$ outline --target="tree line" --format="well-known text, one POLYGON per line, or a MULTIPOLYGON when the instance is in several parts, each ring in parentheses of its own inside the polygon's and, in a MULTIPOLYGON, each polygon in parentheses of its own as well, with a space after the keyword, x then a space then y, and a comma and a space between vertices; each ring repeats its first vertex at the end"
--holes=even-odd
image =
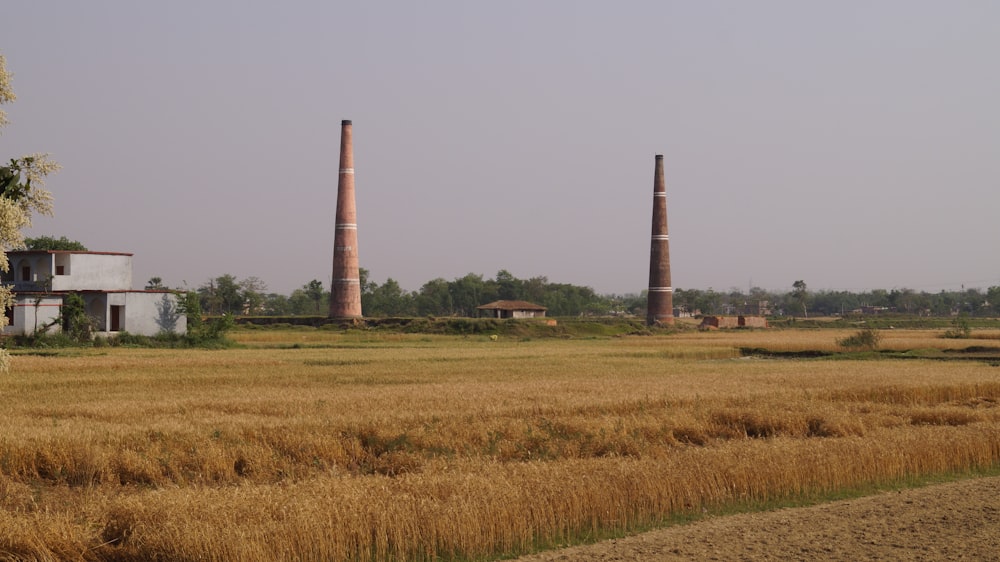
MULTIPOLYGON (((454 316, 477 317, 477 307, 498 300, 520 300, 546 306, 548 316, 646 316, 646 292, 620 295, 603 295, 586 286, 551 282, 544 276, 520 279, 503 269, 492 278, 473 273, 450 280, 435 277, 415 291, 406 291, 392 277, 380 284, 371 280, 368 271, 361 268, 362 308, 367 317, 454 316)), ((676 288, 673 297, 675 314, 686 316, 712 315, 809 316, 836 316, 856 314, 901 314, 923 316, 1000 316, 1000 286, 935 292, 918 291, 906 288, 857 291, 835 290, 811 291, 803 280, 796 280, 787 291, 766 290, 756 286, 746 290, 734 288, 727 291, 676 288)), ((313 315, 325 316, 328 312, 330 295, 328 287, 319 280, 312 280, 287 295, 268 293, 262 281, 253 276, 242 280, 227 274, 210 280, 197 289, 202 309, 209 314, 262 315, 266 316, 313 315)))
POLYGON ((835 290, 810 291, 804 282, 797 280, 790 291, 768 291, 755 286, 746 292, 735 288, 725 292, 695 289, 675 289, 673 301, 675 308, 687 313, 714 314, 746 314, 770 316, 838 316, 854 314, 897 314, 942 317, 962 314, 981 317, 1000 316, 1000 286, 992 286, 986 289, 974 288, 935 292, 917 291, 909 288, 879 289, 859 291, 835 290))
MULTIPOLYGON (((478 306, 499 300, 524 300, 547 307, 550 316, 606 315, 615 311, 622 313, 622 298, 598 295, 591 288, 562 283, 552 283, 545 277, 518 279, 505 270, 499 271, 493 279, 472 273, 450 281, 440 278, 427 281, 418 291, 406 291, 391 277, 381 284, 372 281, 367 270, 360 268, 362 308, 367 317, 445 316, 476 317, 478 306)), ((326 315, 329 307, 330 291, 320 280, 312 280, 287 295, 267 292, 262 282, 254 277, 241 280, 227 274, 209 280, 197 289, 202 310, 209 314, 224 314, 277 316, 300 315, 326 315)), ((152 278, 146 288, 161 288, 158 278, 152 278)), ((632 295, 634 302, 640 300, 639 295, 632 295)))
MULTIPOLYGON (((417 291, 406 291, 391 277, 381 284, 371 281, 368 271, 361 267, 362 307, 365 315, 371 317, 441 316, 476 316, 476 307, 498 300, 522 300, 545 306, 550 316, 572 316, 645 315, 646 294, 600 295, 589 287, 551 282, 544 276, 520 279, 503 269, 492 278, 472 273, 449 281, 439 277, 427 282, 417 291)), ((934 292, 918 291, 906 288, 889 290, 879 289, 862 291, 828 290, 811 291, 804 280, 795 280, 788 291, 770 291, 755 286, 746 291, 736 288, 724 291, 676 288, 672 297, 676 314, 696 315, 825 316, 889 313, 938 317, 962 314, 970 316, 1000 316, 1000 286, 934 292)), ((268 292, 265 283, 257 277, 240 278, 227 274, 210 279, 194 291, 203 312, 218 315, 324 316, 328 313, 330 292, 322 281, 312 280, 287 295, 268 292)), ((30 249, 87 251, 82 243, 62 237, 41 236, 25 239, 25 246, 30 249)), ((146 289, 167 289, 158 276, 146 284, 146 289)))

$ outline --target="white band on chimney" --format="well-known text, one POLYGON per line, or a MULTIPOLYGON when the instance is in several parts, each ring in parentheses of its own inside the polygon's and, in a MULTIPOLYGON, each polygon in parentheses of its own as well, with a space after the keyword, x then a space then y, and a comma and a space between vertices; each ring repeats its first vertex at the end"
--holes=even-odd
POLYGON ((342 168, 338 171, 342 174, 354 174, 354 168, 342 168))
POLYGON ((671 292, 671 294, 673 290, 672 287, 649 287, 648 291, 651 292, 671 292))
POLYGON ((356 279, 345 278, 343 279, 338 279, 334 280, 335 283, 354 284, 360 284, 360 280, 355 278, 356 279))
POLYGON ((357 224, 355 223, 340 223, 336 225, 337 230, 338 229, 347 229, 356 230, 357 228, 357 224))
POLYGON ((651 236, 652 240, 657 241, 668 241, 669 239, 669 235, 663 234, 656 234, 651 236))
POLYGON ((666 193, 663 191, 656 191, 658 192, 654 192, 654 197, 660 197, 664 198, 666 197, 666 193))

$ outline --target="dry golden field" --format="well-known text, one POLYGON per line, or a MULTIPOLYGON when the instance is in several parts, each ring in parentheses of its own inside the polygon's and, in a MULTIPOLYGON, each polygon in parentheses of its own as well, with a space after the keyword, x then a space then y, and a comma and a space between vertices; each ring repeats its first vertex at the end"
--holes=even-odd
MULTIPOLYGON (((242 349, 176 350, 100 348, 18 356, 10 374, 0 375, 0 560, 392 560, 485 559, 645 528, 722 507, 827 496, 840 490, 904 481, 924 475, 996 468, 1000 462, 1000 368, 989 362, 918 359, 767 359, 739 357, 741 346, 791 351, 838 349, 834 341, 850 333, 831 330, 763 330, 584 339, 528 339, 436 336, 290 329, 235 331, 242 349)), ((977 331, 978 340, 945 340, 935 331, 886 330, 882 347, 902 351, 991 346, 999 334, 977 331)))

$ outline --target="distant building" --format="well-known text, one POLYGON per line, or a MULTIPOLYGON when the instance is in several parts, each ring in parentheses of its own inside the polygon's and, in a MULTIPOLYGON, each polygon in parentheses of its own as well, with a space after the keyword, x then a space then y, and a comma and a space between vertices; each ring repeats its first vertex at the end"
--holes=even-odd
POLYGON ((0 274, 0 282, 11 287, 15 294, 14 306, 6 311, 8 325, 2 330, 5 335, 32 334, 39 331, 58 332, 63 328, 59 325, 60 313, 66 297, 71 294, 81 295, 96 333, 106 335, 124 331, 139 335, 154 335, 161 332, 186 333, 186 316, 178 311, 176 294, 168 290, 132 290, 132 253, 42 250, 8 251, 10 266, 9 272, 0 274))
POLYGON ((688 310, 686 306, 682 305, 678 305, 673 308, 673 314, 675 318, 692 318, 696 316, 701 314, 700 309, 688 310))
POLYGON ((876 315, 892 312, 894 312, 894 310, 888 307, 882 306, 873 306, 865 305, 850 312, 853 314, 876 315))
POLYGON ((524 301, 499 300, 488 304, 477 307, 480 317, 507 318, 530 318, 545 317, 547 309, 546 307, 524 301))
POLYGON ((758 300, 748 300, 743 307, 743 311, 744 315, 753 316, 770 316, 773 312, 769 301, 760 299, 758 300))

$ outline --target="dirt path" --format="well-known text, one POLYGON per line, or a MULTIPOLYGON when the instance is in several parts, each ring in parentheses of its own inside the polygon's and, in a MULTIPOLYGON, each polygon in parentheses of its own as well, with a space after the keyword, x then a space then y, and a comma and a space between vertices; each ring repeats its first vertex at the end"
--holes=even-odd
POLYGON ((693 524, 651 532, 632 537, 518 558, 517 562, 580 561, 773 560, 949 560, 1000 561, 1000 476, 949 483, 802 508, 711 518, 693 524))

